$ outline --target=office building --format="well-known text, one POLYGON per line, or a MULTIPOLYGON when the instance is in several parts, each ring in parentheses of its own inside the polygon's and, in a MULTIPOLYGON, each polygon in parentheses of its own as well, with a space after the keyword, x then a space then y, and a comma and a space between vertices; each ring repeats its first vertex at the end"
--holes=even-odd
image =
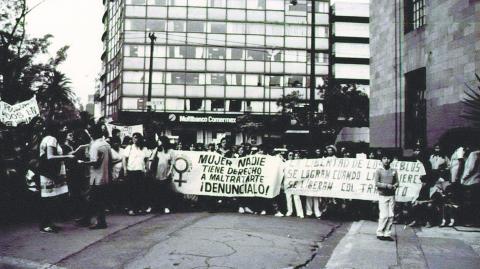
MULTIPOLYGON (((166 135, 178 136, 183 143, 203 142, 208 143, 225 134, 235 138, 236 143, 242 142, 246 138, 238 128, 237 117, 248 113, 264 122, 281 111, 276 101, 284 95, 298 90, 303 101, 308 105, 309 95, 311 10, 309 1, 299 1, 295 4, 282 0, 104 0, 105 12, 103 19, 105 31, 102 37, 104 44, 102 86, 100 97, 103 113, 115 122, 126 124, 140 123, 145 119, 150 59, 150 32, 156 35, 153 52, 152 93, 152 106, 154 110, 154 119, 164 123, 166 135)), ((329 71, 329 1, 316 1, 316 73, 315 85, 321 85, 329 71)), ((260 143, 267 134, 265 130, 255 134, 260 143)), ((316 92, 316 99, 320 98, 316 92)))

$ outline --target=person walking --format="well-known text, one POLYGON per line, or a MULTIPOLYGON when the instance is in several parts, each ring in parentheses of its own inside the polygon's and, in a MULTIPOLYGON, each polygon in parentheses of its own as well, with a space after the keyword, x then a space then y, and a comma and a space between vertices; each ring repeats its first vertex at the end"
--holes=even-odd
POLYGON ((391 229, 393 224, 395 200, 395 192, 399 184, 397 171, 390 167, 392 159, 389 155, 383 153, 381 157, 382 166, 377 169, 374 176, 374 181, 379 195, 378 199, 379 213, 378 227, 376 232, 378 240, 395 241, 391 236, 391 229))

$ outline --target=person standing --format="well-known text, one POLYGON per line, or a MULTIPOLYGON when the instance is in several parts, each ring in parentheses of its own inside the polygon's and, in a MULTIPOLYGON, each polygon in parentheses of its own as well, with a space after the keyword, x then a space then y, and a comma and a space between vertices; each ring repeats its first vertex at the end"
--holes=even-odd
POLYGON ((39 149, 39 154, 41 161, 39 172, 40 176, 41 201, 42 205, 40 225, 41 232, 54 233, 58 232, 59 228, 52 223, 56 208, 56 198, 69 192, 66 180, 66 170, 64 162, 65 160, 74 158, 74 155, 63 155, 63 151, 58 141, 60 126, 56 121, 47 123, 45 132, 46 136, 41 141, 39 149))
POLYGON ((139 133, 134 133, 132 136, 132 140, 133 144, 126 147, 124 151, 125 154, 123 160, 124 175, 126 175, 129 192, 129 197, 130 203, 128 211, 128 215, 135 215, 143 212, 149 208, 146 208, 146 202, 147 184, 145 176, 147 162, 149 157, 148 150, 144 145, 143 140, 143 136, 139 133))
POLYGON ((89 226, 90 229, 103 229, 107 228, 105 213, 107 192, 107 185, 111 182, 112 162, 111 146, 104 140, 104 133, 99 123, 91 129, 91 135, 94 140, 92 142, 89 149, 89 156, 90 160, 88 162, 78 161, 90 166, 90 191, 89 189, 90 196, 87 214, 84 218, 85 219, 84 223, 90 223, 91 216, 96 216, 97 221, 96 224, 89 226))
POLYGON ((157 143, 157 148, 154 149, 150 157, 150 169, 154 177, 151 196, 153 205, 162 208, 163 213, 169 214, 174 196, 173 190, 171 188, 171 166, 173 162, 173 146, 170 142, 169 138, 165 136, 160 136, 157 143))
POLYGON ((374 181, 379 195, 378 199, 379 215, 378 227, 376 233, 379 240, 393 241, 394 240, 391 236, 391 229, 393 224, 395 200, 395 192, 399 184, 397 171, 390 167, 392 161, 391 157, 384 153, 383 153, 381 157, 382 166, 376 170, 374 177, 374 181))

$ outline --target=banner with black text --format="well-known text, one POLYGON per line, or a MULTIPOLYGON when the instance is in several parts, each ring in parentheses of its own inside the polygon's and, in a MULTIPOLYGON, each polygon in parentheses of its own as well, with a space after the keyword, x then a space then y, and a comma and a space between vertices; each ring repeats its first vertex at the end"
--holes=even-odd
MULTIPOLYGON (((293 160, 285 162, 284 178, 284 188, 287 193, 311 196, 350 199, 373 200, 378 200, 378 196, 374 181, 374 174, 377 168, 383 166, 379 160, 369 159, 341 158, 322 158, 320 159, 309 159, 293 160)), ((422 185, 420 178, 426 173, 422 163, 416 162, 395 161, 390 166, 398 171, 399 187, 396 192, 396 201, 403 202, 411 201, 417 198, 422 185)))
POLYGON ((172 166, 173 184, 176 191, 181 193, 188 194, 230 197, 255 197, 272 198, 279 194, 282 176, 282 161, 279 157, 264 155, 250 155, 246 157, 238 158, 226 158, 215 152, 185 151, 175 151, 172 166))

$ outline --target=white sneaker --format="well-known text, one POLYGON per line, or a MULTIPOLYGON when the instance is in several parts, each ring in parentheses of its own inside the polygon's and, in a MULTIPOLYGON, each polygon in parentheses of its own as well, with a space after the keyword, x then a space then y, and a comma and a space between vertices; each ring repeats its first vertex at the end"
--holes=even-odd
POLYGON ((246 207, 244 208, 245 212, 245 213, 252 214, 254 213, 250 208, 246 207))
POLYGON ((290 217, 292 214, 292 212, 288 211, 285 215, 286 217, 290 217))
POLYGON ((152 210, 152 207, 148 207, 145 211, 148 215, 149 212, 150 214, 152 210))
POLYGON ((243 207, 239 207, 238 212, 241 214, 245 213, 245 211, 243 207))
POLYGON ((165 208, 164 211, 165 214, 169 214, 170 212, 169 208, 165 208))
POLYGON ((263 209, 260 213, 260 215, 266 215, 266 211, 264 210, 263 209))
POLYGON ((278 217, 283 217, 284 216, 280 211, 278 212, 273 216, 278 217))

